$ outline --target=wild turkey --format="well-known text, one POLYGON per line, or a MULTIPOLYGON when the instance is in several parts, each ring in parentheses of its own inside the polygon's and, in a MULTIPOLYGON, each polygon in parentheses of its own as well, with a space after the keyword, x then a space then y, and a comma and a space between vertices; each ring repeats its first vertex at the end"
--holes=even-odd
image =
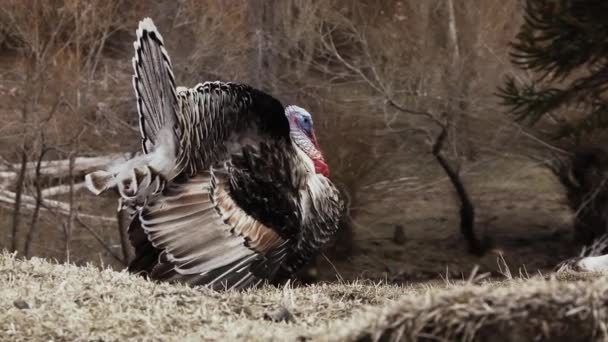
POLYGON ((96 195, 116 187, 120 196, 119 209, 130 213, 129 237, 136 255, 129 265, 129 271, 146 274, 151 279, 209 286, 215 289, 241 289, 283 280, 307 263, 335 233, 343 204, 338 191, 329 179, 329 169, 320 151, 315 137, 311 115, 305 110, 296 106, 285 107, 273 97, 246 85, 220 82, 205 82, 192 88, 176 87, 170 59, 164 47, 163 40, 150 18, 140 21, 135 48, 133 85, 136 94, 144 154, 125 163, 86 175, 87 188, 96 195))

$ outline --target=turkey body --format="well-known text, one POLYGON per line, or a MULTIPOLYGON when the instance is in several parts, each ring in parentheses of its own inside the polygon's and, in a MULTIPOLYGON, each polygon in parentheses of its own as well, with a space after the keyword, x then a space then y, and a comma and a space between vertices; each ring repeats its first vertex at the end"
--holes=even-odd
POLYGON ((171 64, 161 36, 150 19, 144 19, 139 26, 135 48, 133 85, 136 92, 144 155, 86 176, 86 185, 96 194, 115 187, 120 195, 119 209, 127 212, 130 241, 135 250, 135 257, 129 264, 129 271, 144 274, 155 280, 184 282, 191 285, 203 285, 218 289, 243 289, 284 280, 308 262, 336 232, 343 204, 338 192, 319 165, 325 165, 315 140, 310 114, 295 106, 285 107, 273 97, 246 85, 221 82, 207 82, 191 88, 176 87, 171 64))

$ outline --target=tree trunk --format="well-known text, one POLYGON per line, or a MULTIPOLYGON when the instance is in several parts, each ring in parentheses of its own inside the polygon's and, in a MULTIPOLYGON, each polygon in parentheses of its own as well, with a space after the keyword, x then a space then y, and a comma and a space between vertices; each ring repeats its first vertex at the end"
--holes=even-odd
POLYGON ((469 250, 472 253, 476 255, 483 255, 485 251, 484 247, 477 237, 474 230, 475 216, 475 209, 468 193, 458 173, 443 156, 441 153, 448 131, 447 127, 443 127, 439 135, 433 144, 432 153, 440 165, 447 175, 456 192, 461 204, 460 213, 460 226, 461 232, 468 244, 469 250))
POLYGON ((123 256, 123 261, 125 265, 128 265, 130 261, 134 259, 134 252, 132 247, 131 247, 129 238, 128 231, 131 215, 128 211, 123 209, 119 207, 117 211, 117 215, 118 229, 121 247, 122 252, 123 256))
POLYGON ((27 258, 30 256, 31 246, 34 238, 34 234, 37 226, 39 215, 40 210, 42 203, 43 198, 40 180, 40 172, 42 160, 46 152, 45 148, 43 145, 37 161, 37 164, 34 181, 34 185, 36 190, 34 210, 32 214, 32 218, 30 224, 27 234, 24 249, 24 254, 27 258))
POLYGON ((11 251, 16 252, 18 249, 18 234, 20 222, 21 207, 22 195, 24 189, 24 185, 27 162, 27 153, 24 145, 21 152, 21 166, 18 175, 15 192, 15 198, 14 203, 12 220, 11 241, 11 251))

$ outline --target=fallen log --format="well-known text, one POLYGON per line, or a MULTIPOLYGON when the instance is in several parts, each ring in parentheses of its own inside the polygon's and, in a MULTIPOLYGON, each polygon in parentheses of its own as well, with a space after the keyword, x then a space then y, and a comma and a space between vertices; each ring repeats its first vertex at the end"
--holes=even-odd
MULTIPOLYGON (((71 173, 75 176, 81 176, 88 172, 96 169, 103 168, 115 163, 129 159, 133 155, 130 153, 117 153, 104 156, 94 157, 79 157, 74 159, 74 169, 71 173)), ((70 173, 70 159, 59 160, 43 161, 40 166, 40 176, 46 178, 58 178, 67 177, 70 173)), ((11 179, 17 177, 17 171, 21 165, 16 164, 0 165, 0 179, 11 179)), ((26 165, 26 177, 30 178, 35 175, 37 162, 28 162, 26 165)))
MULTIPOLYGON (((51 197, 66 194, 70 192, 70 185, 68 184, 66 185, 60 185, 43 189, 41 190, 41 194, 43 198, 51 197)), ((78 191, 84 188, 86 183, 82 182, 80 183, 76 183, 73 187, 73 191, 78 191)))
MULTIPOLYGON (((51 211, 54 213, 66 216, 70 214, 70 209, 69 204, 60 201, 48 199, 42 199, 42 208, 46 210, 51 211)), ((16 193, 5 190, 0 190, 0 205, 14 205, 16 197, 16 193)), ((36 200, 33 196, 22 194, 21 203, 22 207, 29 210, 34 210, 36 205, 36 200)), ((101 221, 116 224, 116 218, 110 217, 99 216, 88 214, 78 213, 78 217, 88 219, 101 221)))

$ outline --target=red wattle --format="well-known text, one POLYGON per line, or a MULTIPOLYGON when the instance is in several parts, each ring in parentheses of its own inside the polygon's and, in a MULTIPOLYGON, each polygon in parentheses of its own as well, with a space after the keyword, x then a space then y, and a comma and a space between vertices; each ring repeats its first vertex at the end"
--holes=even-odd
POLYGON ((329 177, 330 173, 329 166, 321 159, 317 159, 315 160, 314 161, 315 171, 317 174, 321 174, 325 176, 325 177, 329 177))

